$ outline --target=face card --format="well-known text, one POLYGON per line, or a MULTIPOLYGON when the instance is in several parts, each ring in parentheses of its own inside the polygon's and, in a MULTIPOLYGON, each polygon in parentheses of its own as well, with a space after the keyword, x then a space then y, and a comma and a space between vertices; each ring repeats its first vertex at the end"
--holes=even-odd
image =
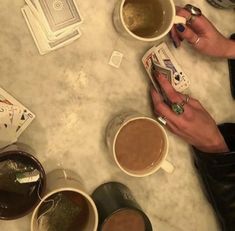
POLYGON ((28 113, 28 112, 25 108, 23 112, 21 115, 18 125, 16 129, 16 132, 18 136, 25 130, 34 118, 31 113, 28 113))
POLYGON ((178 64, 176 61, 176 60, 165 43, 163 43, 156 47, 156 52, 158 57, 159 57, 161 65, 166 67, 172 70, 172 85, 177 91, 181 92, 189 87, 190 83, 190 82, 189 78, 185 75, 182 69, 178 64))
POLYGON ((21 116, 17 129, 16 134, 17 137, 21 134, 28 125, 32 122, 35 117, 36 116, 25 107, 10 95, 4 90, 1 87, 0 89, 0 102, 3 102, 8 104, 6 105, 12 106, 16 106, 22 110, 24 116, 21 116))
POLYGON ((158 64, 153 61, 153 67, 155 71, 160 73, 161 74, 162 74, 167 78, 170 83, 171 83, 172 79, 172 71, 170 69, 163 67, 162 66, 158 64))
POLYGON ((12 124, 13 117, 14 113, 13 109, 13 105, 6 104, 4 103, 0 103, 0 122, 5 128, 9 128, 12 124))
POLYGON ((162 96, 165 103, 169 103, 168 97, 167 96, 165 92, 157 80, 157 74, 159 73, 163 74, 166 79, 171 83, 171 74, 172 76, 171 70, 168 69, 163 67, 158 64, 156 64, 151 58, 152 63, 151 70, 151 76, 150 78, 153 85, 156 91, 162 96))

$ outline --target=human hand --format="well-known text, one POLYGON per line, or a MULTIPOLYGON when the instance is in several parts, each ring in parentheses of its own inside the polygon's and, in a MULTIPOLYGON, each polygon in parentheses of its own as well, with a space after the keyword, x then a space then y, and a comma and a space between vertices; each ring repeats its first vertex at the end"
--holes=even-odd
MULTIPOLYGON (((153 88, 151 94, 154 106, 154 110, 157 115, 165 118, 167 122, 166 127, 175 134, 179 136, 187 142, 203 152, 212 153, 216 153, 225 152, 229 150, 214 120, 198 101, 192 98, 184 105, 184 112, 178 116, 175 112, 174 113, 168 105, 163 102, 161 95, 157 93, 153 88)), ((163 75, 160 74, 156 77, 159 82, 161 86, 164 90, 168 98, 171 103, 182 103, 185 99, 185 95, 177 92, 163 75)))
MULTIPOLYGON (((176 47, 180 46, 182 41, 185 40, 191 44, 199 51, 204 54, 216 57, 224 57, 230 58, 235 57, 235 43, 231 40, 224 37, 207 18, 203 15, 199 16, 193 16, 193 20, 185 25, 181 24, 174 25, 170 33, 172 39, 176 47)), ((184 17, 187 21, 192 15, 188 11, 180 7, 176 7, 177 15, 184 17)))

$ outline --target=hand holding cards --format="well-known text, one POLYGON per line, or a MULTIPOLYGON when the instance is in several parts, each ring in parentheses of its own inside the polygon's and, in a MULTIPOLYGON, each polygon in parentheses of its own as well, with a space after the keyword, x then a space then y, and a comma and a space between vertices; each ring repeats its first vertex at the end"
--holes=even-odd
POLYGON ((156 46, 153 47, 146 52, 142 59, 142 61, 151 81, 158 92, 164 96, 154 75, 155 72, 157 71, 161 73, 165 76, 175 89, 176 91, 181 92, 182 92, 188 88, 190 84, 190 81, 179 65, 167 46, 166 43, 161 43, 160 45, 156 46))
POLYGON ((40 54, 45 54, 53 50, 55 50, 68 44, 79 38, 82 35, 78 27, 82 22, 82 18, 76 5, 75 0, 25 0, 26 4, 22 9, 22 13, 36 44, 40 54))
POLYGON ((33 120, 36 116, 4 90, 0 88, 0 148, 1 148, 17 141, 17 139, 20 135, 28 126, 33 120))

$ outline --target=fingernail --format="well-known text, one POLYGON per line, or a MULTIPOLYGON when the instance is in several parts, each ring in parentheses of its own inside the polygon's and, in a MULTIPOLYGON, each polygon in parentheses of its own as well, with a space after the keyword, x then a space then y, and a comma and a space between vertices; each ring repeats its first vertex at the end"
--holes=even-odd
POLYGON ((177 24, 176 27, 179 32, 184 32, 185 28, 183 24, 177 24))

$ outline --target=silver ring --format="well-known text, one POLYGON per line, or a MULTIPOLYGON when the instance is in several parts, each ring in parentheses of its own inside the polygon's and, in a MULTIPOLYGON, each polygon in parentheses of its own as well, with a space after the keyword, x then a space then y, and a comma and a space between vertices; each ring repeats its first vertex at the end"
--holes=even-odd
POLYGON ((190 43, 193 45, 197 45, 200 41, 200 37, 198 37, 195 42, 190 43))
POLYGON ((167 124, 166 117, 162 117, 160 116, 158 117, 157 118, 158 122, 162 124, 162 125, 166 125, 167 124))
POLYGON ((190 96, 187 94, 185 94, 185 104, 189 102, 190 96))
POLYGON ((202 11, 200 10, 201 9, 190 4, 186 4, 184 8, 186 10, 190 13, 191 13, 191 15, 197 16, 201 16, 202 15, 202 11))
POLYGON ((186 24, 191 25, 192 25, 192 24, 196 18, 196 16, 194 15, 190 15, 186 20, 186 24))

